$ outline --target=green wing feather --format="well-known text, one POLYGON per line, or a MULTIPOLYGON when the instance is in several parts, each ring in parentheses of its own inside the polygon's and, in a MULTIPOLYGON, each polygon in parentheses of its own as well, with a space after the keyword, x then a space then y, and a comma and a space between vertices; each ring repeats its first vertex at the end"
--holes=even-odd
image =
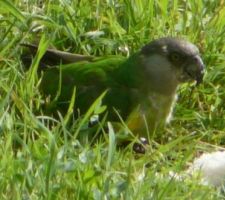
POLYGON ((97 97, 107 89, 107 93, 103 101, 103 104, 107 105, 109 113, 109 119, 112 120, 118 119, 113 109, 115 109, 125 118, 139 101, 140 95, 137 89, 134 85, 135 81, 130 80, 133 68, 134 64, 124 56, 109 56, 107 57, 94 59, 90 62, 86 61, 66 65, 62 65, 57 68, 50 68, 44 71, 41 88, 44 93, 52 96, 52 98, 56 95, 59 88, 60 76, 60 72, 62 77, 61 88, 61 93, 57 101, 57 107, 64 111, 68 105, 74 88, 75 86, 77 91, 76 96, 76 102, 75 109, 79 109, 82 114, 87 110, 97 97))

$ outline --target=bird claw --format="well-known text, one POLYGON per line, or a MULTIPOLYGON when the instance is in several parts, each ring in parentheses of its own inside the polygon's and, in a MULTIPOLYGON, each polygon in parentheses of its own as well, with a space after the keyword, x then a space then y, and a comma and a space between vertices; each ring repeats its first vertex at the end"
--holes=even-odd
POLYGON ((133 146, 133 151, 136 153, 145 154, 147 145, 149 144, 147 140, 147 139, 142 137, 141 139, 140 137, 140 143, 135 142, 133 146))

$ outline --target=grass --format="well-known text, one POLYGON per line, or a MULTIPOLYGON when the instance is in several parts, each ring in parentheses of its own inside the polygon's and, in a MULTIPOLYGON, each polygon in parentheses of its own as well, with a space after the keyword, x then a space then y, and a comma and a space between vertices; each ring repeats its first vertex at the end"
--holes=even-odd
POLYGON ((179 174, 185 171, 188 165, 199 152, 212 150, 225 144, 224 130, 225 110, 224 104, 225 92, 225 36, 225 5, 224 1, 211 0, 190 1, 118 0, 106 1, 70 0, 41 1, 35 0, 24 1, 14 0, 10 1, 2 0, 0 4, 0 66, 0 161, 0 199, 148 199, 220 199, 225 198, 217 189, 199 184, 198 180, 193 178, 178 181, 168 174, 172 171, 179 174), (38 89, 39 80, 36 75, 37 66, 41 56, 48 44, 62 50, 89 55, 97 55, 120 54, 126 56, 136 51, 144 44, 154 39, 163 36, 180 36, 193 42, 200 48, 207 70, 203 84, 196 88, 186 84, 180 88, 178 102, 176 106, 172 123, 167 127, 164 135, 160 136, 160 144, 152 140, 152 146, 145 155, 135 155, 131 150, 131 145, 124 149, 115 149, 115 138, 116 134, 110 123, 105 122, 109 128, 109 134, 93 145, 88 141, 77 140, 77 136, 88 134, 92 131, 87 128, 87 119, 95 112, 102 111, 97 101, 83 118, 76 120, 72 127, 68 127, 68 119, 72 113, 70 109, 67 116, 56 119, 52 117, 41 115, 41 106, 43 99, 38 89), (29 71, 24 71, 20 58, 22 49, 19 43, 30 42, 37 42, 41 40, 41 48, 29 71))

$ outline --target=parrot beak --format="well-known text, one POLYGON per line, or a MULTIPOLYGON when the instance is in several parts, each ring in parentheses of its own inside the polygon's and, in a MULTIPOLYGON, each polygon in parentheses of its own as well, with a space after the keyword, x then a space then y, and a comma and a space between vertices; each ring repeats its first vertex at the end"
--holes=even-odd
POLYGON ((185 75, 189 77, 189 79, 194 80, 196 81, 196 85, 198 85, 203 81, 204 73, 204 69, 205 67, 203 62, 199 55, 192 57, 186 65, 184 71, 185 75))

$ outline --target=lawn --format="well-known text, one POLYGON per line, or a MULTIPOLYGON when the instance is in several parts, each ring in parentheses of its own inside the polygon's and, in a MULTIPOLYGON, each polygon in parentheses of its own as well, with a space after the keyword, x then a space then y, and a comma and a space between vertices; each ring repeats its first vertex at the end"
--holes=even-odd
POLYGON ((225 2, 216 0, 188 0, 173 1, 165 0, 157 1, 149 0, 48 0, 0 0, 0 135, 0 199, 53 199, 179 199, 221 199, 225 198, 218 188, 201 184, 198 177, 187 176, 183 179, 177 180, 173 174, 184 174, 191 162, 202 152, 209 152, 223 148, 225 143, 225 38, 225 2), (141 155, 132 152, 132 145, 122 148, 116 148, 117 138, 123 133, 117 133, 110 122, 102 122, 101 126, 108 126, 108 133, 104 133, 100 139, 94 142, 90 136, 94 130, 88 127, 88 120, 97 109, 103 109, 98 105, 101 99, 97 99, 86 114, 70 123, 72 116, 70 109, 65 117, 58 113, 57 117, 46 115, 42 105, 45 99, 39 90, 40 79, 36 74, 39 60, 47 47, 52 47, 69 52, 95 56, 116 55, 128 56, 140 49, 143 45, 154 39, 165 36, 182 37, 196 44, 199 48, 206 67, 206 72, 203 83, 197 87, 192 84, 185 84, 180 87, 178 93, 178 100, 175 107, 172 121, 160 135, 150 141, 150 145, 145 154, 141 155), (40 50, 34 60, 32 66, 29 70, 25 70, 20 58, 23 50, 21 43, 40 43, 40 50))

